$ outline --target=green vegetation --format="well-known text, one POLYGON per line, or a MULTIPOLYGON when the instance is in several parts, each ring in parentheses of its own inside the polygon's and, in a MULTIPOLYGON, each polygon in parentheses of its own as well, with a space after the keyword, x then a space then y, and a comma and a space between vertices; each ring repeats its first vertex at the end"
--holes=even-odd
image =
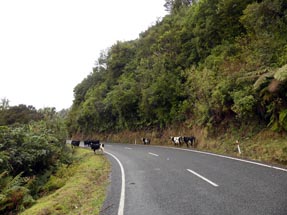
POLYGON ((117 42, 106 53, 102 53, 97 66, 91 74, 75 87, 74 92, 75 97, 72 109, 69 116, 69 125, 70 133, 82 132, 87 133, 95 132, 118 131, 129 129, 140 129, 148 127, 159 128, 164 128, 175 122, 180 123, 192 118, 195 125, 215 127, 227 118, 238 119, 242 124, 251 119, 267 125, 278 131, 284 130, 287 106, 286 100, 287 30, 287 7, 285 2, 281 0, 271 1, 272 0, 257 1, 247 0, 243 1, 235 0, 224 1, 220 0, 203 0, 199 1, 167 1, 166 7, 172 12, 145 32, 136 40, 124 42, 117 42))
POLYGON ((46 108, 37 110, 31 106, 22 105, 10 107, 7 99, 2 99, 2 105, 0 109, 0 208, 0 214, 67 214, 98 214, 102 206, 105 196, 106 188, 110 169, 109 164, 104 156, 96 155, 91 151, 80 149, 73 149, 68 145, 66 145, 67 133, 65 118, 67 111, 56 112, 54 108, 46 108))
POLYGON ((43 119, 44 117, 42 113, 38 111, 32 106, 27 106, 23 104, 16 106, 9 106, 9 100, 5 98, 3 98, 2 100, 1 98, 0 109, 0 126, 5 125, 11 125, 16 123, 25 124, 29 123, 31 121, 38 121, 43 119))
POLYGON ((140 34, 138 39, 124 42, 119 41, 107 50, 102 52, 93 71, 74 88, 74 100, 68 115, 57 113, 53 107, 37 110, 31 106, 21 105, 10 107, 7 99, 2 99, 0 105, 0 214, 15 214, 21 212, 35 204, 27 214, 60 214, 97 213, 103 200, 108 167, 107 163, 102 156, 94 156, 78 149, 73 156, 72 150, 65 145, 66 136, 96 137, 102 140, 128 142, 132 143, 141 136, 148 136, 152 138, 152 144, 170 144, 169 136, 178 135, 195 135, 199 141, 196 146, 199 150, 208 150, 235 155, 236 149, 235 140, 239 140, 242 151, 242 156, 287 165, 287 143, 286 138, 287 122, 287 3, 283 0, 166 0, 165 6, 169 14, 145 31, 140 34), (92 199, 85 208, 83 203, 87 198, 92 199), (91 187, 96 189, 89 193, 91 187))
POLYGON ((108 162, 104 156, 96 155, 90 151, 83 149, 75 149, 74 156, 76 160, 71 166, 64 165, 60 168, 57 171, 49 180, 44 187, 43 190, 51 194, 37 200, 37 203, 32 207, 20 214, 24 215, 51 214, 99 214, 101 208, 105 198, 106 194, 107 179, 109 175, 110 167, 108 162))
MULTIPOLYGON (((11 107, 4 105, 0 111, 1 116, 9 116, 9 119, 14 119, 17 121, 6 121, 4 126, 4 121, 1 121, 0 132, 0 214, 14 214, 24 210, 34 204, 36 199, 43 195, 44 184, 46 183, 52 173, 58 169, 62 165, 72 163, 71 151, 67 149, 65 142, 67 136, 66 127, 64 123, 64 119, 58 116, 54 108, 48 108, 38 111, 30 105, 28 109, 25 105, 11 107), (34 116, 41 116, 39 118, 34 116), (4 114, 9 113, 8 115, 4 114)), ((6 119, 4 117, 0 119, 6 119)))
POLYGON ((234 138, 243 139, 247 136, 258 134, 266 129, 282 134, 286 133, 287 123, 287 78, 287 3, 282 0, 200 0, 196 1, 174 0, 167 0, 165 7, 171 13, 141 34, 138 39, 124 42, 119 41, 105 52, 101 53, 93 72, 74 88, 74 102, 68 117, 69 134, 96 135, 106 136, 111 133, 129 131, 146 131, 164 133, 164 130, 176 127, 190 128, 189 132, 181 134, 189 134, 200 127, 203 132, 196 133, 204 146, 207 138, 217 139, 226 137, 227 132, 237 131, 234 138))

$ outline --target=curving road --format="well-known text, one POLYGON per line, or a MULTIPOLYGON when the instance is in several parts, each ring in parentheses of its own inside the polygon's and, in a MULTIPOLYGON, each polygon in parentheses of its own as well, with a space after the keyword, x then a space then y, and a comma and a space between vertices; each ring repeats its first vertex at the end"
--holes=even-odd
POLYGON ((111 183, 108 189, 108 194, 101 213, 103 215, 207 215, 287 215, 287 170, 249 161, 245 161, 209 153, 204 153, 191 150, 185 150, 153 146, 139 145, 115 144, 105 144, 106 155, 112 164, 111 183))

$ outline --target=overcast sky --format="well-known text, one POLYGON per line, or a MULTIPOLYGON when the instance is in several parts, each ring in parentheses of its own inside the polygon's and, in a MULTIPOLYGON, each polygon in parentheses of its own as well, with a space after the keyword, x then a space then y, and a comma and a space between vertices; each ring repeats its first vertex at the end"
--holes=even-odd
POLYGON ((7 98, 10 102, 10 106, 22 104, 31 105, 37 108, 50 107, 55 107, 58 111, 64 108, 69 108, 72 104, 74 87, 90 74, 101 51, 110 47, 118 41, 135 40, 140 33, 146 30, 160 18, 166 15, 164 6, 165 0, 111 0, 107 1, 101 0, 0 0, 0 99, 7 98))

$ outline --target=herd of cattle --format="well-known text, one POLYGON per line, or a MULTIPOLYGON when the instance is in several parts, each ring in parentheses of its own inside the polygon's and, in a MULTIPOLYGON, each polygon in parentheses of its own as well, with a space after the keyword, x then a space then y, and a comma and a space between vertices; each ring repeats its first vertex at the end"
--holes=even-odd
MULTIPOLYGON (((170 137, 171 140, 175 146, 183 146, 181 145, 186 144, 187 147, 192 147, 192 146, 194 147, 195 146, 196 138, 193 136, 181 136, 173 137, 174 136, 170 137)), ((148 138, 141 138, 142 142, 144 145, 149 144, 150 144, 151 140, 148 138)))
MULTIPOLYGON (((179 136, 173 137, 174 136, 170 137, 171 140, 175 146, 181 146, 185 143, 187 147, 193 147, 195 146, 196 138, 193 136, 179 136)), ((100 150, 103 154, 104 152, 104 145, 102 142, 101 144, 99 140, 84 140, 84 146, 90 147, 94 152, 95 154, 97 150, 100 150)), ((81 141, 79 140, 72 140, 71 143, 72 147, 79 147, 81 141)), ((141 138, 143 144, 145 145, 149 145, 151 142, 152 141, 148 138, 141 138)))

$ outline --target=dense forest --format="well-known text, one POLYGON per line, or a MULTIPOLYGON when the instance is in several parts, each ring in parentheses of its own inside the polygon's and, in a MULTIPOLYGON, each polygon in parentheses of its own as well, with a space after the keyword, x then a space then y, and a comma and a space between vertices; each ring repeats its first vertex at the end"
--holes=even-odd
POLYGON ((210 134, 216 134, 219 129, 223 130, 232 123, 238 127, 251 123, 259 128, 266 128, 278 132, 287 131, 287 2, 282 0, 168 0, 164 6, 169 13, 145 31, 139 34, 137 39, 130 41, 119 41, 101 53, 92 72, 74 88, 74 100, 68 118, 68 128, 71 135, 79 133, 87 135, 105 133, 119 132, 124 130, 135 131, 146 129, 165 129, 170 126, 183 124, 190 128, 197 126, 207 128, 210 134))

